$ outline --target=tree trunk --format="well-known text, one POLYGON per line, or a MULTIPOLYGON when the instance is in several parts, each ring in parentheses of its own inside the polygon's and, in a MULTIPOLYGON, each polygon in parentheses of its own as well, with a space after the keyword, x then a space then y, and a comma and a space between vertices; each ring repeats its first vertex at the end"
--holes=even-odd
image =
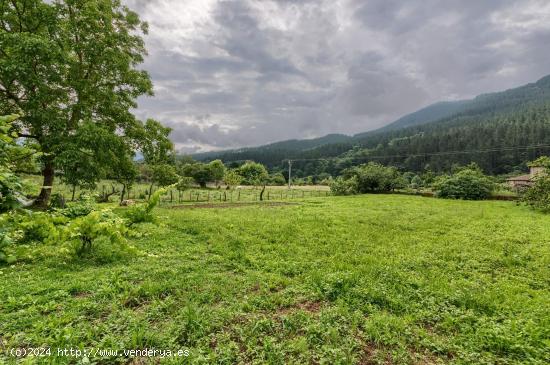
POLYGON ((149 200, 150 200, 152 193, 154 183, 151 183, 149 190, 149 200))
POLYGON ((120 203, 122 203, 123 202, 126 191, 126 185, 124 184, 122 184, 123 188, 122 186, 122 191, 120 197, 120 203))
POLYGON ((71 202, 72 201, 74 202, 75 199, 76 185, 73 185, 72 194, 71 202))
POLYGON ((42 171, 43 179, 43 183, 41 191, 39 195, 33 204, 34 207, 42 209, 46 209, 48 206, 54 181, 54 168, 53 161, 49 160, 45 162, 44 168, 42 171))
POLYGON ((260 201, 263 201, 263 195, 266 189, 266 185, 264 184, 260 193, 260 197, 259 195, 260 201))

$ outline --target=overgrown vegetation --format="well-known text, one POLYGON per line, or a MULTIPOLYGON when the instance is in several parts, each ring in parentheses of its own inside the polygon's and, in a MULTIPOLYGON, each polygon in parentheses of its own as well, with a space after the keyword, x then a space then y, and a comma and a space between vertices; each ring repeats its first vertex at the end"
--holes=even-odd
POLYGON ((522 198, 525 203, 534 209, 538 210, 545 213, 550 213, 550 157, 544 156, 530 163, 530 166, 534 167, 543 168, 534 178, 533 185, 527 189, 522 198))
POLYGON ((526 204, 535 209, 546 213, 550 213, 550 175, 546 175, 544 176, 540 176, 535 179, 533 186, 528 189, 524 194, 522 199, 526 204))

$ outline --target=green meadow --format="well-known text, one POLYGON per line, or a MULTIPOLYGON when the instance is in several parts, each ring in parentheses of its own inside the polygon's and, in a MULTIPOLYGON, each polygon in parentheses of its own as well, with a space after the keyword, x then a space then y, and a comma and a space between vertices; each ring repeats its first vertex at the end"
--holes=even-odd
MULTIPOLYGON (((158 208, 159 224, 136 225, 129 247, 121 251, 102 243, 87 258, 60 258, 50 246, 32 247, 33 255, 0 269, 0 344, 4 349, 47 347, 56 355, 57 349, 104 350, 140 349, 187 350, 189 356, 126 359, 122 356, 58 356, 17 358, 18 363, 93 364, 236 364, 548 364, 550 360, 550 218, 510 202, 465 202, 396 195, 366 195, 296 199, 278 204, 271 202, 158 208)), ((16 359, 5 352, 0 356, 0 363, 15 364, 16 359)))

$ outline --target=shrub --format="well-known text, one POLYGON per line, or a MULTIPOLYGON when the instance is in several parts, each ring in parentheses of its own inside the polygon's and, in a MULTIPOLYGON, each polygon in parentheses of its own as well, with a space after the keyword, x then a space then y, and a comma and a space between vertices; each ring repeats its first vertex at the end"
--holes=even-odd
POLYGON ((63 232, 63 241, 69 245, 69 250, 75 252, 79 257, 88 252, 93 248, 93 244, 100 239, 107 239, 110 243, 125 244, 124 234, 128 231, 124 224, 124 220, 115 214, 110 209, 100 211, 94 211, 87 215, 77 218, 69 223, 65 228, 63 232))
POLYGON ((415 175, 411 180, 410 187, 413 189, 418 189, 422 187, 423 186, 423 182, 419 175, 415 175))
POLYGON ((550 213, 550 175, 546 174, 544 175, 540 175, 537 177, 535 179, 534 185, 527 189, 525 193, 522 198, 523 202, 534 209, 539 210, 545 213, 550 213))
POLYGON ((62 209, 66 208, 66 202, 64 197, 63 194, 57 193, 51 194, 49 208, 52 209, 62 209))
POLYGON ((279 172, 271 175, 270 174, 269 180, 269 184, 277 186, 281 186, 286 184, 286 180, 283 174, 279 172))
POLYGON ((397 189, 404 188, 407 184, 404 178, 395 167, 387 167, 377 163, 370 162, 368 163, 351 169, 346 174, 350 176, 355 176, 357 179, 357 189, 359 193, 380 192, 388 192, 397 189))
POLYGON ((480 200, 489 198, 494 189, 494 182, 488 177, 484 175, 480 168, 470 167, 462 169, 450 176, 442 176, 437 179, 433 186, 437 197, 451 199, 480 200))
POLYGON ((353 177, 348 179, 342 177, 338 177, 330 181, 330 186, 331 192, 335 195, 350 195, 357 194, 358 190, 357 183, 357 178, 353 177))
MULTIPOLYGON (((156 191, 151 197, 148 202, 130 207, 124 214, 125 217, 128 221, 128 225, 131 226, 135 224, 148 222, 153 223, 155 222, 155 218, 152 213, 153 209, 157 206, 160 201, 161 196, 166 193, 167 189, 161 188, 156 191)), ((172 186, 168 187, 171 188, 172 186)))
POLYGON ((58 209, 57 212, 71 219, 88 215, 89 214, 96 209, 95 198, 88 195, 81 195, 78 201, 74 202, 70 202, 66 204, 66 208, 62 209, 58 209))
POLYGON ((44 212, 29 212, 25 215, 19 215, 16 221, 17 230, 21 232, 21 237, 20 241, 24 243, 34 242, 37 243, 43 243, 49 240, 54 241, 59 237, 59 232, 56 226, 67 222, 66 218, 57 216, 44 212))
POLYGON ((7 229, 7 224, 5 216, 0 216, 0 264, 7 263, 9 264, 15 262, 15 257, 10 255, 7 251, 7 247, 12 243, 12 239, 7 229))

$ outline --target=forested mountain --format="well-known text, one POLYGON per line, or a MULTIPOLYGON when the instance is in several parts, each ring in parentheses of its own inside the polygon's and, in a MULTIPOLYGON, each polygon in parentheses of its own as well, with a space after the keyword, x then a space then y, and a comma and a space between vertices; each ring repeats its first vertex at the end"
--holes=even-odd
MULTIPOLYGON (((278 142, 258 147, 254 147, 223 151, 200 153, 192 156, 198 160, 211 160, 219 158, 226 162, 240 162, 248 160, 262 161, 272 167, 273 162, 280 162, 285 159, 294 158, 298 158, 308 151, 324 146, 331 146, 353 141, 353 137, 341 134, 330 134, 319 138, 299 140, 295 139, 278 142)), ((346 148, 341 150, 338 154, 346 151, 350 148, 346 148)))
POLYGON ((206 159, 221 158, 225 163, 251 159, 265 164, 272 170, 284 169, 283 159, 301 160, 294 163, 297 176, 319 175, 325 173, 336 174, 346 167, 371 160, 394 165, 410 171, 419 171, 430 169, 437 172, 450 169, 452 165, 476 162, 489 173, 498 174, 525 169, 525 162, 533 159, 542 154, 550 154, 550 147, 521 149, 516 146, 550 145, 550 76, 546 76, 537 82, 501 92, 481 95, 471 100, 437 103, 405 116, 383 128, 349 137, 339 135, 338 141, 330 142, 330 136, 318 139, 325 142, 316 144, 310 140, 303 141, 297 140, 281 142, 261 147, 221 152, 210 155, 206 159), (463 151, 478 151, 467 153, 463 151))
MULTIPOLYGON (((375 132, 379 132, 395 130, 418 125, 425 124, 450 116, 459 112, 470 102, 468 101, 447 101, 445 102, 440 102, 436 103, 400 118, 392 123, 375 131, 375 132)), ((371 132, 367 132, 354 136, 360 138, 367 136, 371 132)))

